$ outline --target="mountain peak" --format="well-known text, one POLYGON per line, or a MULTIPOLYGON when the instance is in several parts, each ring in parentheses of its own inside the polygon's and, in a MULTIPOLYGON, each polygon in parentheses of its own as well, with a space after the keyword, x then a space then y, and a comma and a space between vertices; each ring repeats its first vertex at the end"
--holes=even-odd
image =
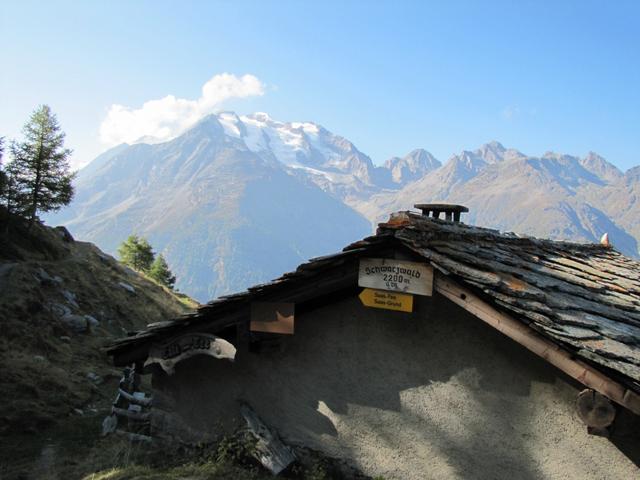
POLYGON ((423 149, 419 148, 413 150, 403 157, 393 157, 387 160, 384 165, 391 173, 392 181, 397 184, 410 182, 421 178, 428 173, 440 167, 441 163, 430 153, 423 149))
POLYGON ((483 145, 477 150, 474 153, 479 156, 488 163, 496 163, 504 160, 506 149, 502 144, 497 141, 492 141, 483 145))
POLYGON ((640 182, 640 166, 636 166, 629 169, 625 172, 624 176, 628 181, 639 182, 640 182))
POLYGON ((482 149, 486 149, 494 151, 498 151, 502 152, 506 151, 506 148, 498 141, 494 140, 485 144, 480 148, 482 149))
POLYGON ((609 182, 615 181, 623 176, 623 173, 616 167, 610 163, 605 158, 594 152, 590 151, 584 158, 580 160, 580 164, 588 171, 596 175, 603 180, 609 182))

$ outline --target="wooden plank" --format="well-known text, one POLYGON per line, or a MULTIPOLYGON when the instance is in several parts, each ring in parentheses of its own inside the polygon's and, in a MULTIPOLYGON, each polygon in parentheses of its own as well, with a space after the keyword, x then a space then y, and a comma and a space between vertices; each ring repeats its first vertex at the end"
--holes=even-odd
POLYGON ((273 475, 277 475, 289 466, 296 458, 292 450, 282 442, 276 432, 268 428, 252 408, 247 403, 241 403, 240 410, 242 415, 246 422, 250 432, 256 438, 257 442, 254 455, 264 467, 268 469, 273 475))
POLYGON ((199 333, 187 333, 171 339, 165 343, 152 345, 149 351, 148 357, 144 364, 145 368, 157 363, 167 374, 172 375, 175 367, 178 363, 196 355, 208 355, 218 359, 227 359, 233 361, 236 353, 236 349, 230 342, 211 334, 197 332, 199 333))
POLYGON ((433 267, 423 262, 414 262, 396 259, 382 258, 361 258, 359 264, 358 285, 367 288, 428 296, 432 296, 433 286, 433 267))
POLYGON ((435 286, 436 291, 504 334, 547 361, 584 385, 604 395, 613 401, 627 408, 636 414, 640 416, 640 396, 592 367, 578 360, 573 359, 569 353, 550 341, 542 337, 529 327, 495 308, 481 299, 469 290, 461 286, 452 280, 438 274, 435 286))

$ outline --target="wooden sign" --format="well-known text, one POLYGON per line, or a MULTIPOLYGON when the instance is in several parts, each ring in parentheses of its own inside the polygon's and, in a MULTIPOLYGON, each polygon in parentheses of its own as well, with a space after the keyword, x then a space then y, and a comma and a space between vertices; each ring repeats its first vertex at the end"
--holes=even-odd
POLYGON ((166 373, 172 376, 176 364, 184 360, 193 356, 202 354, 211 356, 218 359, 224 359, 235 360, 236 349, 232 344, 225 340, 214 335, 205 333, 192 333, 177 337, 164 344, 155 344, 150 348, 148 360, 145 363, 145 367, 154 364, 159 364, 166 373))
POLYGON ((406 312, 413 312, 413 296, 408 294, 404 294, 381 290, 365 288, 360 294, 359 297, 363 305, 369 307, 392 310, 406 312))
POLYGON ((251 305, 251 313, 250 330, 256 332, 260 332, 284 334, 294 334, 294 312, 295 304, 291 303, 253 302, 251 305))
POLYGON ((358 285, 362 287, 406 293, 410 293, 428 296, 432 296, 433 288, 433 269, 429 264, 392 259, 366 258, 361 258, 359 268, 358 285))

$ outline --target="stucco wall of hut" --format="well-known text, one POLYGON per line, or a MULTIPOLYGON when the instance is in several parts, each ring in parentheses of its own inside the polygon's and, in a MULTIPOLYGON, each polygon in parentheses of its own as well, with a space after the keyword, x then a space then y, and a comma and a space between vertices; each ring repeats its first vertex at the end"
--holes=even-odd
POLYGON ((428 479, 432 478, 497 479, 607 479, 640 478, 640 469, 611 440, 589 435, 575 412, 575 399, 580 387, 553 367, 440 296, 418 299, 413 315, 362 307, 356 297, 296 317, 295 335, 287 338, 283 353, 256 354, 240 348, 235 364, 200 356, 180 364, 168 385, 173 390, 184 418, 195 428, 216 432, 232 429, 240 423, 238 399, 246 400, 267 423, 278 430, 285 441, 319 449, 332 456, 348 459, 367 474, 393 479, 428 479))

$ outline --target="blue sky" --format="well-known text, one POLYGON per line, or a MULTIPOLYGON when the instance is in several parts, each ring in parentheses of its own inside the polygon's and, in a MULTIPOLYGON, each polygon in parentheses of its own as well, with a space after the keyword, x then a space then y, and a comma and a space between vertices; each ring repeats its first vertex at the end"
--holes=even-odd
POLYGON ((0 10, 0 49, 3 65, 0 75, 0 135, 15 138, 30 112, 40 103, 50 104, 67 134, 67 145, 75 150, 74 165, 85 163, 107 147, 100 139, 100 127, 114 103, 137 110, 144 102, 170 95, 186 99, 198 99, 204 82, 223 72, 257 77, 264 87, 263 95, 229 100, 219 107, 240 112, 264 111, 280 121, 312 120, 347 138, 377 163, 421 146, 444 161, 453 154, 494 139, 534 156, 553 150, 580 156, 593 149, 624 170, 640 163, 640 2, 545 1, 493 2, 362 2, 240 1, 198 2, 35 2, 2 0, 0 10))

